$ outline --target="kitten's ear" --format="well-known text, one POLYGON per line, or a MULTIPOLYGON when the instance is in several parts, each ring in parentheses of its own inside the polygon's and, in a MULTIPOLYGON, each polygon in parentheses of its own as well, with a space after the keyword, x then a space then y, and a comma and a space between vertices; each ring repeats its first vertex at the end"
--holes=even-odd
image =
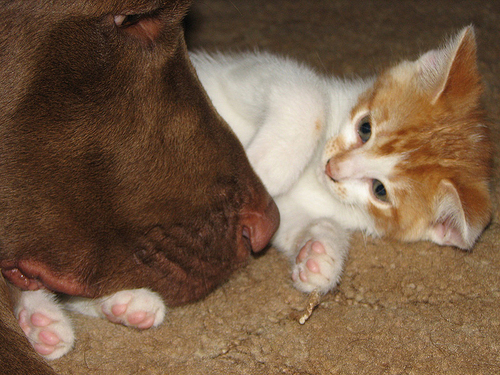
POLYGON ((455 98, 460 98, 474 101, 478 100, 481 93, 481 88, 480 77, 477 67, 476 46, 474 30, 472 26, 464 28, 456 37, 450 39, 444 48, 430 51, 421 56, 417 62, 419 70, 419 80, 424 90, 430 94, 432 103, 436 103, 440 98, 451 95, 455 98))
POLYGON ((436 196, 434 212, 434 223, 431 225, 429 234, 432 241, 438 244, 453 246, 466 250, 471 249, 477 239, 489 221, 490 217, 490 209, 491 205, 488 191, 486 187, 483 191, 468 192, 470 197, 474 196, 474 202, 469 202, 471 207, 467 208, 470 214, 466 215, 464 209, 464 202, 461 200, 457 190, 453 183, 447 180, 442 180, 439 185, 436 196), (473 222, 468 216, 474 215, 473 222))

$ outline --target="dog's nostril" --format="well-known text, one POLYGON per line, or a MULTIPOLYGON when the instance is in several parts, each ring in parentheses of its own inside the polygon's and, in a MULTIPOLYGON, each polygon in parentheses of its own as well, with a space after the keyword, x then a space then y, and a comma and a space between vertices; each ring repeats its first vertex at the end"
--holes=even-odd
POLYGON ((246 239, 250 240, 251 233, 249 228, 247 226, 243 226, 242 231, 242 237, 246 239))
POLYGON ((253 250, 252 246, 251 237, 251 231, 247 226, 243 226, 242 229, 241 233, 241 237, 243 245, 243 248, 239 249, 239 251, 238 256, 242 258, 246 258, 251 251, 253 250))
POLYGON ((277 207, 273 200, 270 200, 264 210, 259 210, 247 212, 242 215, 241 224, 241 232, 242 240, 249 242, 252 252, 258 252, 264 249, 267 245, 277 229, 279 224, 279 212, 277 207))

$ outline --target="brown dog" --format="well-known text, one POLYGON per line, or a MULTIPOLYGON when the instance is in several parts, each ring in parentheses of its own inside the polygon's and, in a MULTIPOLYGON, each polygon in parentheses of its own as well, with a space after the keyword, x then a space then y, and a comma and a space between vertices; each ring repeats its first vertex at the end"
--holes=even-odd
MULTIPOLYGON (((265 246, 277 227, 279 218, 275 205, 251 169, 241 146, 211 106, 187 58, 181 22, 191 2, 186 0, 112 0, 70 1, 12 0, 3 5, 0 34, 0 266, 5 277, 21 289, 43 288, 73 295, 97 297, 125 289, 147 287, 159 293, 170 306, 188 302, 202 297, 227 278, 231 271, 244 262, 251 250, 258 251, 265 246)), ((13 317, 2 311, 0 366, 11 364, 12 373, 22 373, 20 354, 12 354, 13 350, 27 351, 25 339, 11 336, 13 317)), ((29 356, 25 363, 31 375, 38 358, 29 356)))

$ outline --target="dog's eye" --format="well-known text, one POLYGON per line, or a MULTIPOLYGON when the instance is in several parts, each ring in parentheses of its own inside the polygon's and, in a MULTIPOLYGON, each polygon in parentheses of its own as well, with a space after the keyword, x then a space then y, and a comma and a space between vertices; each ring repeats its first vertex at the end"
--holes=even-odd
POLYGON ((118 15, 114 16, 114 21, 116 25, 117 26, 123 28, 131 26, 136 24, 145 16, 142 14, 133 14, 131 15, 118 15))
POLYGON ((371 126, 370 117, 371 116, 367 115, 360 120, 359 123, 357 130, 359 136, 362 142, 365 143, 370 139, 371 135, 371 126))
POLYGON ((375 197, 379 200, 384 202, 388 202, 388 198, 386 189, 384 185, 378 180, 374 179, 372 183, 372 190, 375 197))
POLYGON ((153 43, 159 36, 164 25, 162 18, 163 10, 160 8, 150 12, 134 14, 120 14, 113 17, 116 27, 125 35, 131 36, 149 44, 153 43))
POLYGON ((117 27, 123 28, 127 28, 136 25, 140 23, 148 23, 145 21, 158 21, 161 16, 163 9, 159 8, 148 12, 132 14, 119 14, 114 16, 114 22, 117 27))

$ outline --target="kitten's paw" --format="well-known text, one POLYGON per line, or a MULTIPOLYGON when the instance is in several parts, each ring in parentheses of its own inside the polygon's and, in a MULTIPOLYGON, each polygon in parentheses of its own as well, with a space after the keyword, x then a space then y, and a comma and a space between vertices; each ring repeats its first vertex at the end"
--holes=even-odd
POLYGON ((38 291, 30 291, 22 293, 18 304, 15 310, 15 314, 22 329, 36 351, 46 359, 51 360, 59 358, 71 350, 74 343, 74 335, 70 319, 64 313, 51 294, 42 290, 38 291))
POLYGON ((133 290, 126 290, 118 292, 107 298, 103 298, 101 306, 102 311, 107 318, 112 322, 140 329, 146 329, 160 325, 164 320, 166 309, 163 301, 159 295, 147 289, 135 289, 133 290))
POLYGON ((296 263, 293 268, 292 273, 292 279, 296 288, 304 292, 309 293, 317 289, 320 293, 325 293, 332 289, 339 281, 342 269, 342 265, 329 255, 325 246, 322 242, 309 240, 300 250, 296 258, 296 263))

